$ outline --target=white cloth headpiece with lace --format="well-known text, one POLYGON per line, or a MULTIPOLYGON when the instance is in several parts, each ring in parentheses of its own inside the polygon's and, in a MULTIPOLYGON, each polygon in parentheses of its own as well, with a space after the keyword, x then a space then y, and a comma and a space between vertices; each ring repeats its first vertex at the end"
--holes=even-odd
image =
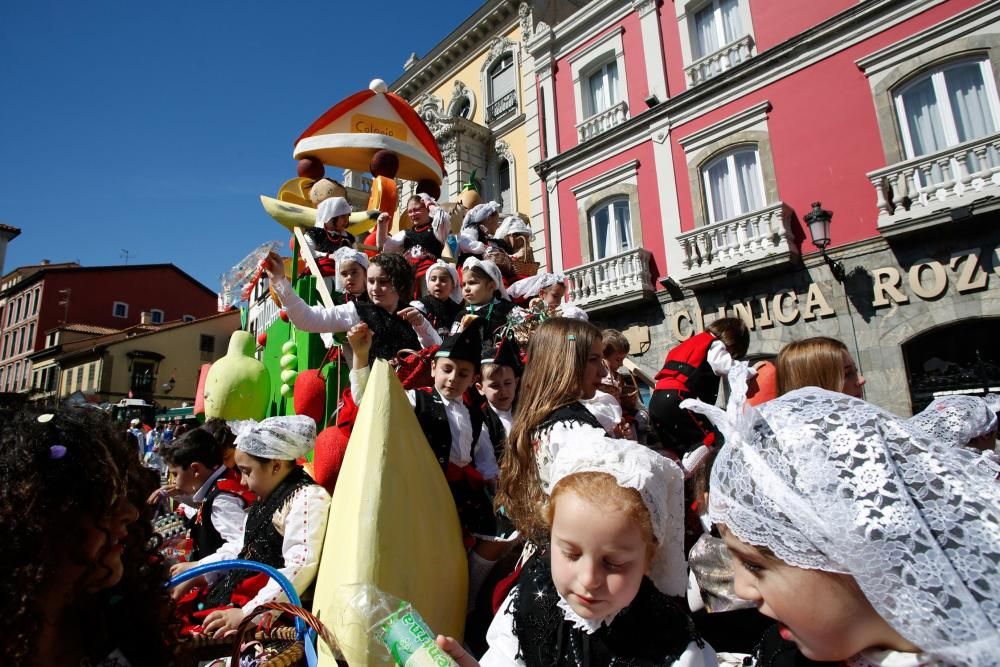
POLYGON ((711 471, 710 519, 725 526, 743 543, 769 548, 780 560, 797 567, 846 574, 854 578, 876 612, 905 638, 944 664, 994 665, 1000 649, 1000 486, 973 465, 975 453, 934 443, 901 419, 858 399, 812 387, 797 390, 755 408, 745 405, 745 378, 730 377, 734 397, 726 411, 689 399, 680 406, 707 415, 726 438, 711 471))
POLYGON ((304 456, 314 447, 316 438, 316 423, 311 417, 299 415, 266 418, 262 421, 250 420, 235 420, 227 422, 235 437, 236 448, 248 454, 262 458, 284 460, 295 460, 304 456))
POLYGON ((463 299, 457 271, 454 264, 438 259, 427 269, 425 275, 425 282, 429 292, 431 284, 430 281, 432 273, 437 270, 446 270, 453 282, 453 288, 450 294, 449 298, 456 303, 460 303, 463 299))
POLYGON ((560 283, 565 283, 565 276, 561 273, 540 272, 533 276, 527 277, 512 283, 508 289, 508 293, 511 298, 518 299, 534 297, 538 295, 541 289, 547 288, 560 283))
POLYGON ((462 267, 463 272, 473 268, 477 267, 487 273, 495 284, 500 293, 501 298, 510 300, 503 282, 500 270, 494 262, 490 260, 481 260, 473 256, 469 256, 465 261, 462 267))
POLYGON ((498 214, 501 208, 501 204, 495 201, 491 201, 476 205, 469 210, 463 219, 462 228, 477 226, 493 215, 498 214))
POLYGON ((997 415, 983 398, 967 395, 950 395, 935 398, 926 409, 911 418, 909 424, 924 433, 932 440, 952 447, 968 445, 970 441, 997 430, 997 415))
POLYGON ((535 235, 530 228, 520 216, 512 215, 504 218, 495 233, 495 237, 500 238, 504 238, 511 235, 519 235, 526 236, 533 240, 535 235))
POLYGON ((352 210, 350 205, 344 197, 331 197, 320 202, 316 210, 315 227, 324 227, 325 223, 333 218, 351 214, 352 210))
POLYGON ((657 547, 650 565, 650 578, 659 590, 667 595, 677 596, 685 594, 687 583, 687 567, 684 549, 684 479, 681 469, 669 459, 637 443, 589 434, 582 441, 560 449, 550 467, 549 481, 545 491, 550 495, 559 481, 572 474, 586 472, 602 472, 613 476, 620 487, 637 490, 649 513, 657 547))

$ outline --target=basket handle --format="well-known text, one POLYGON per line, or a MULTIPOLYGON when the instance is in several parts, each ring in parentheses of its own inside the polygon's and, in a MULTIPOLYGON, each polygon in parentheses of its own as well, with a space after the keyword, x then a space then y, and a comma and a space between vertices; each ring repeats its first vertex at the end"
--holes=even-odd
MULTIPOLYGON (((296 620, 296 625, 303 622, 323 640, 335 655, 338 651, 336 641, 330 632, 320 620, 309 611, 298 605, 286 603, 270 602, 261 605, 243 619, 237 629, 233 646, 231 665, 238 665, 241 651, 247 634, 253 626, 255 618, 270 611, 276 611, 292 615, 296 620)), ((297 639, 307 643, 306 632, 297 633, 297 639)))

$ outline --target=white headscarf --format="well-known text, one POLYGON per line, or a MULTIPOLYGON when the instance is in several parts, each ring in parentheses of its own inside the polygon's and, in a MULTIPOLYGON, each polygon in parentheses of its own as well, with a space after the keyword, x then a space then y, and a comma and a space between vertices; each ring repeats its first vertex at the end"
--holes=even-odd
POLYGON ((348 246, 338 248, 333 255, 335 266, 335 284, 337 289, 343 291, 344 287, 340 275, 341 264, 346 261, 358 263, 366 272, 369 266, 369 261, 366 254, 348 246))
POLYGON ((425 280, 428 290, 430 290, 430 280, 432 272, 439 269, 443 269, 447 271, 453 282, 453 288, 449 298, 456 303, 462 302, 462 296, 457 271, 454 265, 438 258, 426 271, 425 276, 425 280))
POLYGON ((344 197, 331 197, 320 202, 316 210, 315 227, 324 227, 325 223, 333 218, 344 215, 349 215, 352 211, 351 206, 344 197))
POLYGON ((533 240, 535 235, 530 228, 518 215, 506 216, 497 229, 495 236, 501 238, 514 234, 527 236, 533 240))
POLYGON ((952 447, 967 446, 971 440, 995 431, 997 427, 997 415, 990 408, 983 398, 967 395, 949 395, 934 399, 927 408, 910 419, 909 424, 924 433, 932 440, 952 447))
POLYGON ((474 256, 470 256, 465 261, 462 268, 465 271, 474 267, 479 267, 489 275, 496 285, 496 289, 500 292, 501 298, 509 300, 508 294, 502 280, 502 275, 496 264, 490 260, 481 260, 474 256))
POLYGON ((492 201, 476 205, 467 212, 463 220, 462 227, 477 226, 493 215, 499 213, 502 204, 492 201))
POLYGON ((649 513, 657 547, 650 565, 650 579, 663 594, 674 596, 684 595, 687 587, 687 568, 684 549, 684 477, 679 467, 669 459, 637 443, 588 434, 571 446, 560 448, 550 468, 550 480, 544 491, 550 495, 560 480, 572 474, 584 472, 602 472, 613 476, 620 487, 637 490, 649 513))
POLYGON ((541 290, 560 283, 565 283, 565 278, 563 274, 559 273, 554 273, 540 272, 533 276, 519 280, 511 284, 507 291, 510 297, 514 299, 530 298, 538 295, 541 290))
POLYGON ((708 415, 726 438, 711 472, 710 517, 747 544, 766 547, 791 566, 851 575, 878 614, 901 635, 936 660, 947 664, 992 665, 1000 651, 1000 577, 996 576, 1000 552, 1000 485, 974 465, 976 454, 962 448, 949 448, 933 442, 902 419, 858 399, 812 387, 800 389, 754 408, 745 405, 746 371, 740 377, 729 376, 734 395, 726 411, 689 399, 680 406, 708 415))
POLYGON ((316 423, 311 417, 300 415, 271 417, 259 422, 253 419, 228 421, 228 425, 235 435, 236 448, 248 454, 262 458, 282 460, 296 460, 306 455, 314 446, 316 438, 316 423))

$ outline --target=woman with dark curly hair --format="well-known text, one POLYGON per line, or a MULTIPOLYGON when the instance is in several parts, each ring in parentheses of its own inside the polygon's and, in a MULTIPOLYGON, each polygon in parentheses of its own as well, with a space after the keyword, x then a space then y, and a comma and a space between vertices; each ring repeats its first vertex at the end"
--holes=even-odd
POLYGON ((0 662, 13 665, 169 665, 174 646, 168 622, 172 605, 163 584, 168 576, 156 551, 157 543, 151 525, 151 509, 143 502, 158 483, 155 473, 142 467, 122 434, 101 411, 82 408, 66 408, 48 412, 27 408, 0 412, 0 532, 5 538, 0 554, 0 662))
POLYGON ((359 323, 365 323, 374 335, 370 356, 372 363, 376 358, 393 359, 400 350, 425 348, 441 344, 441 338, 430 322, 415 307, 406 307, 413 290, 414 276, 413 269, 403 256, 389 253, 378 255, 371 259, 367 275, 367 290, 370 302, 357 301, 327 308, 321 305, 309 306, 295 292, 286 278, 281 258, 273 253, 263 262, 272 286, 283 305, 292 324, 304 331, 323 333, 346 332, 359 323))

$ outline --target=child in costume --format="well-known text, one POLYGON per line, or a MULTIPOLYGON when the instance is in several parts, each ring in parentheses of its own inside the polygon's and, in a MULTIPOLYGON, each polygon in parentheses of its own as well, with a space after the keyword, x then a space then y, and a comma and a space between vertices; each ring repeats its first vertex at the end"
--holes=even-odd
POLYGON ((560 273, 553 273, 541 272, 534 275, 514 282, 508 289, 508 294, 515 303, 533 308, 539 303, 554 316, 566 317, 585 320, 589 319, 585 311, 572 304, 564 302, 566 288, 564 275, 560 273))
POLYGON ((734 591, 780 623, 774 637, 764 639, 757 664, 766 665, 779 640, 794 642, 806 659, 865 665, 995 665, 1000 651, 1000 585, 995 573, 1000 557, 1000 486, 974 465, 974 452, 940 445, 905 421, 859 399, 813 387, 801 388, 750 410, 744 405, 745 379, 736 369, 729 378, 733 391, 727 410, 688 400, 683 406, 709 416, 727 439, 713 464, 709 510, 736 562, 734 591))
POLYGON ((320 333, 343 332, 364 321, 374 335, 370 358, 394 359, 400 349, 418 349, 440 344, 441 339, 433 327, 417 309, 404 306, 413 289, 413 270, 400 255, 384 254, 372 258, 367 274, 367 286, 369 301, 356 300, 329 308, 307 305, 294 291, 284 275, 284 269, 280 258, 273 254, 265 260, 265 267, 272 285, 283 305, 292 324, 301 330, 320 333))
MULTIPOLYGON (((482 344, 478 326, 469 326, 444 340, 432 364, 433 387, 407 390, 407 396, 416 413, 417 419, 448 481, 470 551, 469 556, 470 579, 469 586, 469 601, 475 600, 479 588, 504 548, 489 492, 495 484, 498 473, 493 444, 478 405, 466 399, 466 392, 471 386, 480 367, 482 344)), ((351 338, 355 353, 354 368, 351 372, 351 391, 353 400, 360 405, 369 374, 363 332, 352 331, 351 338)))
POLYGON ((922 411, 908 420, 910 425, 924 433, 933 441, 946 446, 969 448, 981 453, 976 465, 994 477, 1000 479, 1000 457, 995 450, 997 439, 997 414, 988 401, 998 402, 996 395, 989 395, 985 398, 967 395, 947 395, 936 398, 922 411))
POLYGON ((341 248, 353 248, 356 242, 355 237, 346 231, 352 209, 344 197, 331 197, 320 202, 317 208, 315 227, 304 230, 305 241, 316 260, 322 276, 335 276, 337 272, 333 254, 341 248))
POLYGON ((517 585, 502 605, 487 633, 489 649, 477 664, 453 639, 438 637, 438 643, 465 667, 579 665, 585 666, 630 665, 706 667, 717 665, 715 652, 701 640, 685 610, 674 597, 684 593, 686 576, 682 531, 683 475, 673 462, 635 443, 618 444, 599 436, 585 439, 574 448, 561 450, 551 465, 551 476, 545 490, 549 498, 537 509, 549 531, 546 552, 528 562, 517 585))
MULTIPOLYGON (((695 398, 710 404, 716 401, 722 378, 729 372, 735 362, 746 355, 749 345, 749 330, 740 318, 720 318, 707 326, 705 331, 690 338, 670 350, 665 360, 663 368, 655 377, 656 383, 649 407, 651 424, 662 446, 679 458, 702 447, 710 448, 716 444, 716 435, 710 424, 698 416, 681 408, 679 403, 688 398, 695 398)), ((685 467, 691 472, 697 467, 699 452, 685 467)))
MULTIPOLYGON (((388 237, 388 229, 391 219, 386 213, 379 216, 376 228, 376 243, 380 252, 404 254, 413 267, 418 285, 432 264, 442 256, 450 231, 450 218, 447 211, 437 206, 436 200, 422 193, 411 196, 406 205, 408 216, 412 224, 410 228, 388 237)), ((421 296, 417 293, 413 294, 415 298, 421 296)))
POLYGON ((457 271, 451 263, 438 259, 428 269, 425 275, 427 293, 417 301, 413 301, 410 305, 418 309, 427 318, 441 337, 449 335, 455 322, 459 317, 462 311, 462 296, 460 291, 457 271))
POLYGON ((151 524, 152 510, 144 501, 159 483, 158 476, 140 464, 120 429, 102 411, 71 407, 41 411, 27 407, 19 410, 0 410, 0 529, 4 535, 0 563, 4 573, 0 601, 0 655, 7 666, 86 665, 101 667, 137 665, 158 667, 173 664, 173 635, 169 626, 170 599, 163 585, 168 578, 151 524))
MULTIPOLYGON (((178 492, 193 496, 190 518, 194 517, 191 529, 192 550, 189 559, 191 564, 211 554, 228 543, 227 551, 236 552, 242 547, 245 510, 256 498, 242 486, 239 472, 224 465, 219 444, 209 431, 199 428, 188 432, 164 449, 163 456, 178 492)), ((190 564, 178 564, 172 568, 171 574, 175 575, 187 569, 190 564)))
POLYGON ((466 303, 466 313, 477 316, 483 339, 488 340, 493 339, 497 331, 507 323, 507 318, 517 307, 509 300, 499 269, 495 263, 489 260, 480 260, 475 257, 468 257, 462 266, 463 293, 466 303))
POLYGON ((334 296, 335 302, 340 294, 344 302, 361 300, 365 302, 368 298, 366 289, 367 285, 367 272, 370 262, 366 254, 351 247, 341 247, 334 253, 333 258, 336 269, 335 288, 336 292, 334 296))
POLYGON ((500 220, 499 212, 502 206, 497 202, 486 202, 475 206, 466 213, 459 235, 459 264, 464 266, 467 259, 474 256, 492 261, 497 264, 503 277, 509 281, 514 278, 514 269, 511 257, 514 251, 510 244, 504 239, 496 236, 500 220))
MULTIPOLYGON (((301 596, 312 584, 317 573, 331 497, 296 462, 313 448, 316 435, 314 420, 306 416, 270 417, 260 422, 249 420, 231 422, 236 438, 236 461, 246 487, 257 495, 257 501, 250 506, 245 523, 244 539, 237 552, 224 545, 198 564, 204 564, 234 558, 253 560, 275 567, 290 581, 301 596)), ((234 570, 196 579, 176 587, 181 595, 194 586, 209 584, 206 594, 185 602, 200 602, 206 611, 192 611, 186 620, 200 619, 204 634, 219 636, 237 628, 242 619, 263 603, 285 600, 278 584, 265 575, 234 570)))
POLYGON ((496 461, 502 460, 507 438, 513 422, 513 412, 519 381, 524 369, 515 343, 510 337, 504 337, 498 343, 484 342, 479 379, 475 387, 482 397, 481 407, 494 449, 496 461))
POLYGON ((777 378, 777 396, 802 387, 812 386, 847 394, 856 398, 863 398, 863 387, 866 381, 859 371, 846 345, 841 341, 827 337, 818 336, 789 343, 782 348, 775 361, 775 371, 777 378))

